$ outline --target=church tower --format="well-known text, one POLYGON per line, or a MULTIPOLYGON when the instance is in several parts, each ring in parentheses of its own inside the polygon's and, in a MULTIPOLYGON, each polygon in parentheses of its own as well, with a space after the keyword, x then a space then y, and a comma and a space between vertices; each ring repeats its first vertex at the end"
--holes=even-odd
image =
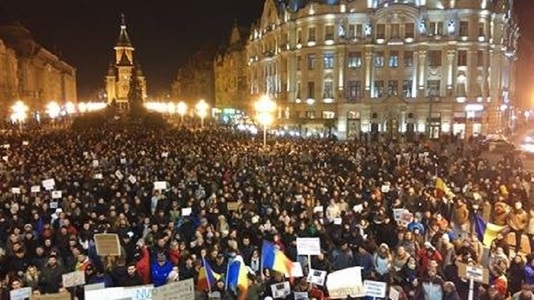
POLYGON ((142 91, 143 99, 146 99, 146 79, 143 74, 140 65, 134 59, 134 53, 135 49, 132 44, 128 35, 124 13, 121 16, 120 35, 114 48, 115 54, 115 62, 110 64, 105 79, 108 104, 114 101, 122 108, 128 107, 128 95, 130 87, 131 77, 136 76, 142 91))

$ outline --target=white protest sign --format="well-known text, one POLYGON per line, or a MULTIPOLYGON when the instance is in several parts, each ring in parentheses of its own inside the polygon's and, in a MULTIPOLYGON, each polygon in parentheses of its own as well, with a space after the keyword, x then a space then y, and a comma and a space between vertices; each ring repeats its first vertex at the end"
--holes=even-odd
POLYGON ((316 206, 315 208, 314 206, 313 213, 316 213, 323 212, 324 208, 323 210, 323 206, 316 206))
POLYGON ((19 194, 21 193, 21 189, 18 187, 13 187, 11 190, 12 193, 15 194, 19 194))
POLYGON ((181 214, 183 217, 190 216, 192 213, 192 208, 182 208, 181 213, 181 214))
POLYGON ((356 204, 353 208, 353 211, 356 213, 361 213, 363 210, 364 209, 363 204, 358 204, 357 206, 356 204))
POLYGON ((296 244, 297 242, 297 254, 300 255, 317 255, 321 254, 321 251, 320 238, 303 238, 297 237, 296 244))
POLYGON ((42 190, 41 189, 39 185, 36 185, 31 187, 31 192, 34 193, 38 193, 42 190))
POLYGON ((52 209, 56 209, 60 206, 58 206, 58 202, 56 201, 52 201, 54 202, 50 202, 50 208, 52 209))
POLYGON ((388 193, 390 190, 390 186, 387 184, 385 184, 381 186, 381 192, 386 193, 388 193))
POLYGON ((153 285, 146 285, 142 286, 138 286, 124 289, 129 296, 125 297, 126 298, 130 298, 133 300, 151 300, 152 298, 152 290, 154 289, 153 285))
POLYGON ((74 271, 76 272, 67 273, 62 275, 62 277, 63 287, 67 288, 81 285, 85 284, 85 275, 84 271, 74 271))
POLYGON ((384 298, 386 295, 387 284, 384 282, 375 281, 369 280, 365 280, 364 282, 364 286, 365 296, 376 298, 384 298))
POLYGON ((135 184, 137 180, 135 176, 131 175, 128 177, 128 180, 133 184, 135 184))
POLYGON ((10 148, 10 144, 5 144, 4 143, 3 148, 8 149, 10 148))
POLYGON ((52 191, 52 199, 58 199, 62 198, 62 191, 52 191))
POLYGON ((317 285, 324 286, 324 283, 326 278, 327 272, 325 271, 310 269, 307 279, 307 282, 309 282, 317 285))
POLYGON ((169 153, 170 152, 162 152, 161 155, 162 158, 167 158, 169 153))
POLYGON ((126 158, 121 158, 120 161, 121 164, 126 164, 127 162, 126 158))
POLYGON ((124 177, 122 173, 121 174, 120 170, 118 170, 115 172, 115 176, 120 180, 122 180, 124 177))
POLYGON ((484 269, 479 267, 466 265, 466 276, 468 279, 472 279, 477 282, 484 282, 484 269))
POLYGON ((400 293, 398 289, 394 287, 391 287, 389 293, 389 299, 392 300, 399 300, 400 296, 400 293))
POLYGON ((348 295, 356 298, 365 296, 362 279, 361 272, 361 267, 351 267, 328 274, 326 283, 329 294, 331 299, 346 299, 348 295))
POLYGON ((307 292, 294 292, 294 300, 307 300, 309 299, 308 294, 307 292))
POLYGON ((24 287, 26 288, 21 288, 13 290, 10 291, 10 299, 13 300, 26 300, 30 298, 32 294, 32 288, 30 287, 24 287))
POLYGON ((103 174, 102 173, 98 173, 94 175, 94 179, 99 179, 99 180, 103 179, 103 174))
POLYGON ((282 299, 286 297, 291 294, 290 283, 286 281, 284 282, 271 285, 271 291, 274 299, 282 299))
POLYGON ((99 161, 95 159, 95 160, 92 161, 92 166, 96 168, 97 167, 99 166, 99 161))
POLYGON ((154 189, 157 190, 166 190, 167 188, 167 182, 165 181, 158 181, 154 182, 154 189))
POLYGON ((343 220, 341 219, 343 218, 334 218, 333 222, 335 226, 336 225, 341 225, 343 220))
POLYGON ((104 289, 105 287, 105 283, 96 283, 94 284, 88 284, 84 285, 84 290, 85 292, 95 290, 104 289))
POLYGON ((42 184, 46 191, 47 190, 52 190, 55 186, 55 181, 52 177, 52 179, 49 179, 42 181, 42 184))
POLYGON ((173 299, 194 300, 195 298, 194 282, 192 278, 187 280, 184 280, 176 282, 169 283, 165 285, 152 289, 152 300, 162 300, 173 299))
POLYGON ((29 142, 27 141, 23 141, 22 144, 24 146, 28 146, 29 144, 29 142))
POLYGON ((403 208, 399 209, 393 209, 393 212, 394 220, 398 222, 399 221, 402 219, 402 215, 405 213, 405 209, 403 208))

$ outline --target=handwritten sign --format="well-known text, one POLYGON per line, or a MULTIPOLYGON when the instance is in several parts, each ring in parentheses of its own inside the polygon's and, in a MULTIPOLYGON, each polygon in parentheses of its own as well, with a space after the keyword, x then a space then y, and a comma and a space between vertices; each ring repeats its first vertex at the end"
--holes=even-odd
POLYGON ((21 193, 21 189, 18 187, 13 187, 11 190, 12 193, 15 194, 19 194, 21 193))
POLYGON ((166 190, 167 188, 167 182, 165 181, 158 181, 154 182, 154 189, 157 190, 166 190))
POLYGON ((301 238, 297 237, 297 251, 298 255, 320 255, 321 253, 320 238, 301 238))
POLYGON ((33 300, 71 300, 71 296, 70 293, 66 292, 61 293, 46 294, 40 295, 32 295, 30 299, 33 300))
POLYGON ((42 181, 42 184, 46 191, 47 190, 52 190, 55 186, 55 181, 52 177, 52 179, 49 179, 42 181))
POLYGON ((31 192, 34 193, 38 193, 42 190, 41 189, 39 185, 36 185, 31 187, 31 192))
POLYGON ((365 296, 361 273, 361 267, 351 267, 353 268, 348 268, 331 273, 327 276, 327 280, 326 285, 331 299, 346 299, 348 294, 349 295, 354 298, 363 297, 365 296))
POLYGON ((120 256, 120 245, 119 238, 117 234, 95 234, 94 237, 97 253, 100 256, 120 256))
POLYGON ((195 300, 195 295, 194 284, 193 279, 184 280, 170 283, 163 286, 157 287, 152 290, 152 300, 182 299, 185 300, 195 300))
POLYGON ((52 198, 54 199, 58 199, 62 198, 62 191, 52 191, 52 198))
POLYGON ((365 280, 364 283, 364 287, 365 295, 369 297, 380 298, 384 298, 386 295, 387 284, 384 282, 375 281, 369 280, 365 280))
POLYGON ((63 287, 67 288, 81 285, 85 284, 85 275, 84 271, 74 271, 76 272, 67 273, 62 275, 63 287))
POLYGON ((26 288, 21 288, 13 290, 10 291, 10 299, 13 300, 25 300, 30 298, 32 293, 32 291, 31 287, 24 287, 26 288))

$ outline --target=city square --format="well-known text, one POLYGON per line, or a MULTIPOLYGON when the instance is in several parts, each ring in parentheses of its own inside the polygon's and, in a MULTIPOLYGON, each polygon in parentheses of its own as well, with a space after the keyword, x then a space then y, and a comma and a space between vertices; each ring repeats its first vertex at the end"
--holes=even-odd
POLYGON ((209 300, 338 299, 445 300, 534 299, 534 132, 530 128, 532 111, 530 79, 534 78, 530 65, 534 58, 528 16, 534 16, 534 3, 506 0, 259 0, 231 8, 217 3, 219 20, 197 3, 184 4, 183 20, 173 20, 170 3, 150 3, 124 9, 117 3, 101 14, 97 4, 74 5, 13 3, 0 6, 0 299, 209 300), (171 22, 184 22, 186 28, 172 29, 171 22))

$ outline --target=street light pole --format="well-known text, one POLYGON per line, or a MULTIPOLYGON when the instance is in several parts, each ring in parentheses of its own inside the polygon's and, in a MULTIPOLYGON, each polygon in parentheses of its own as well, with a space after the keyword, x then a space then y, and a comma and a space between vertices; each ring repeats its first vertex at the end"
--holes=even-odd
POLYGON ((256 117, 260 124, 263 125, 263 147, 266 148, 267 146, 267 127, 273 122, 273 118, 272 114, 276 111, 276 104, 267 96, 262 96, 255 104, 255 108, 257 115, 256 117))
POLYGON ((267 144, 267 126, 268 125, 264 124, 263 129, 263 147, 266 148, 267 144))

